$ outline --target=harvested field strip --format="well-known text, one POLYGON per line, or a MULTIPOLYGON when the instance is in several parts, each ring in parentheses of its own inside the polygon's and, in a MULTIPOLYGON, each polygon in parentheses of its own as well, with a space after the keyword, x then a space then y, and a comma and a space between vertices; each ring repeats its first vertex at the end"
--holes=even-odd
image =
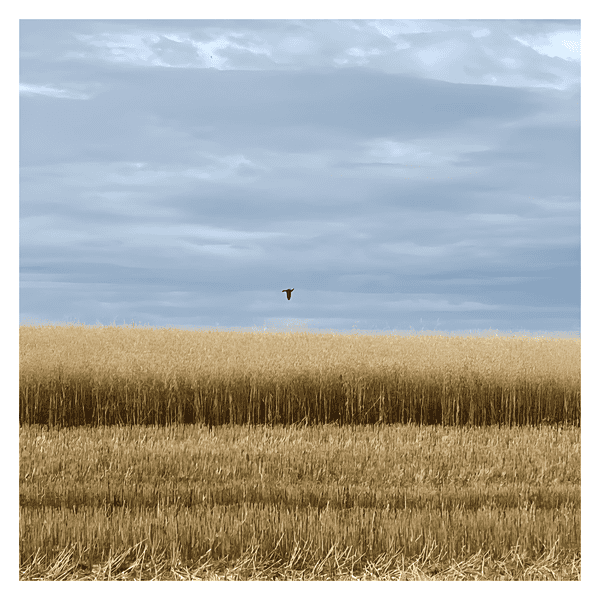
POLYGON ((432 540, 451 558, 461 561, 483 548, 495 560, 514 547, 526 547, 530 556, 540 556, 560 539, 565 543, 560 549, 578 549, 579 539, 575 533, 581 527, 577 512, 566 506, 561 512, 522 508, 502 509, 432 511, 427 507, 405 511, 393 509, 281 508, 273 505, 259 506, 245 503, 241 505, 202 507, 187 510, 177 506, 131 511, 127 508, 59 510, 55 509, 20 510, 22 564, 26 564, 39 548, 55 556, 63 549, 74 546, 83 550, 75 559, 79 562, 99 562, 107 559, 111 552, 121 552, 144 539, 152 554, 173 550, 187 564, 208 553, 216 559, 236 560, 251 547, 258 546, 263 556, 272 556, 275 551, 279 560, 287 561, 300 541, 305 548, 301 569, 323 559, 331 547, 351 548, 353 552, 372 560, 381 555, 401 552, 408 559, 415 559, 432 540), (34 523, 44 523, 40 533, 39 547, 26 532, 34 523))
POLYGON ((75 564, 96 565, 143 542, 149 556, 177 558, 184 565, 194 564, 203 556, 233 562, 254 551, 260 560, 296 565, 302 572, 340 556, 341 551, 351 547, 359 570, 384 556, 397 556, 410 561, 432 547, 448 561, 465 561, 480 551, 496 562, 517 549, 520 556, 536 562, 553 550, 576 561, 580 555, 580 428, 457 428, 402 426, 335 427, 331 425, 298 428, 237 426, 209 429, 197 426, 159 428, 149 427, 79 428, 45 430, 37 426, 20 428, 20 561, 22 573, 36 565, 48 568, 62 552, 69 551, 75 564))
POLYGON ((108 425, 164 425, 198 423, 210 426, 252 424, 374 424, 409 423, 451 425, 535 425, 543 423, 581 424, 581 340, 518 337, 366 336, 296 333, 246 333, 165 329, 155 330, 136 327, 20 326, 20 365, 19 412, 21 425, 46 424, 51 426, 108 425))
POLYGON ((560 552, 554 546, 533 561, 517 546, 498 559, 491 558, 488 553, 479 551, 461 561, 449 560, 433 543, 425 546, 420 555, 409 561, 401 552, 381 555, 374 560, 365 559, 348 547, 344 549, 333 546, 322 560, 307 564, 303 557, 307 556, 307 545, 298 543, 287 560, 261 556, 259 546, 252 546, 236 560, 214 558, 210 552, 190 564, 184 564, 176 546, 168 555, 165 551, 157 555, 150 555, 147 541, 143 540, 135 546, 110 556, 105 562, 92 564, 77 562, 74 558, 78 553, 78 547, 65 548, 49 566, 45 566, 45 556, 38 553, 25 568, 20 569, 20 580, 135 581, 196 581, 200 580, 221 581, 308 581, 375 581, 577 581, 581 580, 581 557, 579 552, 560 552))

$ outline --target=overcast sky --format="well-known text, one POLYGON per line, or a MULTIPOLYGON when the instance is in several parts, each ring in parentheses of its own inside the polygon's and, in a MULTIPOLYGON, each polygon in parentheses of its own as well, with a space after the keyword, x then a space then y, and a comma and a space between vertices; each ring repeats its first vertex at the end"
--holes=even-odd
POLYGON ((20 322, 140 323, 155 326, 236 328, 302 326, 314 330, 423 330, 580 331, 580 69, 580 22, 540 20, 307 21, 28 21, 20 23, 20 322), (295 288, 290 302, 281 289, 295 288))

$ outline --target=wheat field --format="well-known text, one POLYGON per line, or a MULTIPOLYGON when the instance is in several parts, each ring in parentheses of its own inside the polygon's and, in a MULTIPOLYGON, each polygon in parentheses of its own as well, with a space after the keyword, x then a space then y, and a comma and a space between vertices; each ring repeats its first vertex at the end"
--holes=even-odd
POLYGON ((297 426, 224 426, 211 430, 203 426, 46 428, 23 426, 20 438, 20 564, 22 579, 95 578, 154 579, 158 567, 164 578, 203 579, 379 579, 434 578, 435 573, 445 579, 575 579, 579 577, 581 533, 580 498, 580 429, 573 427, 465 428, 409 425, 340 427, 335 425, 297 426))
POLYGON ((580 340, 521 337, 365 336, 295 333, 196 331, 127 327, 50 326, 20 326, 20 436, 19 571, 21 580, 223 580, 580 580, 581 567, 581 443, 580 340))
POLYGON ((408 423, 450 425, 534 425, 542 423, 580 424, 581 407, 581 340, 520 337, 366 336, 300 333, 196 331, 126 327, 50 326, 20 326, 20 356, 19 415, 21 424, 45 424, 53 426, 144 424, 161 425, 200 423, 210 426, 252 424, 339 424, 408 423))

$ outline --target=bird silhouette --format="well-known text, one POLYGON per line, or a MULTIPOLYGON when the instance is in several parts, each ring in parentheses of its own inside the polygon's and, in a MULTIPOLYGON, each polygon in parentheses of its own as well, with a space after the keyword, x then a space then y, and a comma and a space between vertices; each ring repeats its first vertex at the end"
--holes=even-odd
POLYGON ((293 290, 294 292, 294 288, 290 289, 282 290, 282 292, 286 292, 287 294, 287 299, 290 300, 291 298, 291 294, 293 290))

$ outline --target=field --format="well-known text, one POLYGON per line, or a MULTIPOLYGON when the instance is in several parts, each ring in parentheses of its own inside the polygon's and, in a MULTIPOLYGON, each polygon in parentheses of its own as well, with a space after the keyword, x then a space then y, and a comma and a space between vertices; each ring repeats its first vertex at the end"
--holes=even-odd
POLYGON ((210 427, 228 424, 372 424, 415 423, 423 425, 536 425, 544 422, 579 425, 581 398, 580 339, 552 339, 519 337, 357 336, 299 333, 251 333, 140 329, 135 327, 21 326, 20 331, 20 423, 55 426, 100 425, 165 425, 203 423, 210 427))
POLYGON ((394 337, 180 331, 128 327, 20 327, 20 578, 27 579, 580 579, 580 340, 507 337, 482 338, 394 337))

